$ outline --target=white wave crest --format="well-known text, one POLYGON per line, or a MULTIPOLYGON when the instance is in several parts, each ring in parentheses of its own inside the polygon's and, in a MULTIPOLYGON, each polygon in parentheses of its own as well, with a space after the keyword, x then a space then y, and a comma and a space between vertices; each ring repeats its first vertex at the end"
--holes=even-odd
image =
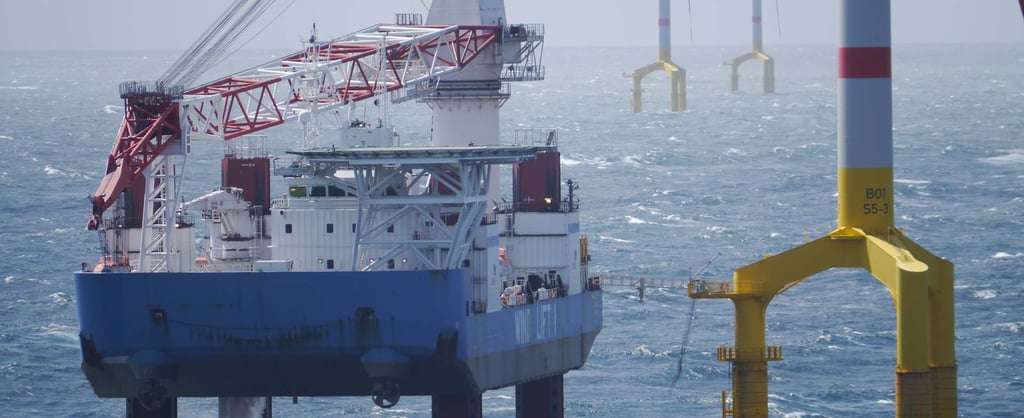
POLYGON ((1024 150, 1010 150, 1007 154, 999 156, 984 158, 979 160, 983 162, 995 165, 1017 165, 1024 164, 1024 150))
POLYGON ((608 241, 620 243, 635 243, 638 241, 618 238, 610 236, 602 235, 598 235, 597 238, 602 241, 608 241))
POLYGON ((104 114, 105 113, 112 114, 118 114, 123 113, 123 106, 115 105, 106 105, 103 109, 104 114))
POLYGON ((1012 254, 1004 252, 998 252, 991 257, 995 259, 1014 258, 1019 258, 1024 257, 1024 253, 1018 252, 1014 254, 1012 254))
POLYGON ((668 352, 660 353, 656 353, 643 343, 641 345, 631 350, 630 354, 639 356, 643 357, 664 358, 670 354, 668 352))
POLYGON ((63 292, 56 292, 47 296, 53 304, 60 305, 62 306, 67 304, 72 300, 69 296, 63 292))
POLYGON ((581 164, 581 161, 572 159, 564 156, 561 159, 561 163, 565 166, 575 166, 581 164))
POLYGON ((15 138, 8 136, 4 135, 0 135, 0 140, 12 140, 15 138))
POLYGON ((69 325, 50 323, 41 329, 41 335, 52 337, 57 340, 56 343, 63 346, 70 347, 77 347, 79 342, 77 335, 77 327, 69 325))
POLYGON ((930 184, 933 182, 929 180, 921 180, 899 179, 893 179, 894 183, 900 184, 913 185, 925 185, 930 184))
POLYGON ((36 90, 40 87, 36 86, 0 86, 0 90, 36 90))
POLYGON ((643 158, 639 156, 635 155, 630 155, 632 156, 627 156, 622 159, 622 162, 630 164, 635 167, 641 167, 645 162, 643 158))
POLYGON ((627 219, 627 223, 632 224, 646 224, 651 223, 638 218, 637 218, 627 215, 624 217, 627 219))
POLYGON ((973 292, 972 296, 977 299, 994 299, 997 295, 997 291, 989 289, 980 290, 973 292))
POLYGON ((49 165, 46 165, 43 170, 46 175, 53 176, 65 177, 76 178, 89 178, 79 173, 71 172, 67 172, 49 165))

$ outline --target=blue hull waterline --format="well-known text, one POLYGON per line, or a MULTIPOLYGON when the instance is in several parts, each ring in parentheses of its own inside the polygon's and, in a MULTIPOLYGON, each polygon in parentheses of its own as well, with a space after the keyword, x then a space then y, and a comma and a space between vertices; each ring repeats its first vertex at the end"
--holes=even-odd
POLYGON ((407 395, 435 395, 475 393, 559 374, 582 367, 601 326, 601 291, 589 291, 482 314, 472 314, 471 276, 466 269, 457 270, 382 272, 106 273, 75 273, 84 372, 98 396, 132 398, 157 383, 168 397, 209 396, 212 392, 224 396, 368 396, 374 381, 391 380, 407 395))

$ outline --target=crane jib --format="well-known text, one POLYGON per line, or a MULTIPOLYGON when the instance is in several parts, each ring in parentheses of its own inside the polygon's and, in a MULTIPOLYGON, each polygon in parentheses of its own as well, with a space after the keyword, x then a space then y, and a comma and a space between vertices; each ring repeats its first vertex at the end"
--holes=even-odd
POLYGON ((310 43, 307 48, 278 60, 182 92, 179 86, 166 86, 162 83, 127 83, 130 91, 121 93, 125 103, 125 118, 108 160, 106 174, 92 198, 92 212, 88 226, 91 231, 100 227, 103 214, 117 199, 168 146, 182 137, 182 132, 190 132, 198 138, 227 140, 251 134, 298 118, 305 113, 332 109, 401 89, 414 90, 416 86, 460 70, 489 46, 500 41, 502 28, 495 26, 392 26, 378 25, 330 41, 310 43))

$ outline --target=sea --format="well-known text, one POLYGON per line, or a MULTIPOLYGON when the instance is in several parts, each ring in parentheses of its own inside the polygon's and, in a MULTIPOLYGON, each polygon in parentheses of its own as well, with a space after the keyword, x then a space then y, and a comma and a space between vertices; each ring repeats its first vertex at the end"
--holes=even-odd
MULTIPOLYGON (((558 128, 564 175, 577 182, 583 230, 589 237, 593 274, 639 278, 730 280, 735 269, 825 235, 837 227, 837 47, 828 45, 783 45, 767 48, 775 60, 775 94, 762 94, 760 64, 751 61, 741 66, 740 91, 729 92, 729 60, 748 51, 750 46, 683 46, 675 46, 672 57, 686 70, 688 110, 669 113, 668 77, 658 72, 643 81, 643 113, 631 112, 632 71, 654 61, 656 48, 549 47, 544 52, 545 81, 514 83, 501 117, 502 141, 511 142, 516 128, 558 128)), ((965 417, 1024 417, 1024 142, 1024 43, 1002 44, 896 45, 892 48, 895 223, 911 240, 954 263, 959 415, 965 417)), ((176 51, 0 51, 0 417, 123 417, 124 400, 97 398, 82 373, 72 273, 100 256, 98 235, 85 229, 90 207, 87 197, 96 191, 124 110, 117 85, 124 80, 154 80, 178 58, 176 51)), ((723 391, 730 390, 730 363, 717 361, 716 348, 734 344, 734 308, 729 300, 690 300, 683 289, 648 288, 642 302, 636 287, 604 287, 604 325, 585 366, 564 376, 566 417, 721 417, 723 391)), ((774 299, 767 310, 767 343, 781 346, 784 360, 769 363, 769 411, 776 417, 887 417, 895 414, 896 325, 893 300, 882 283, 863 270, 835 269, 812 276, 774 299)), ((429 397, 405 397, 391 410, 378 409, 369 398, 274 398, 276 417, 345 416, 430 417, 429 397)), ((195 142, 186 169, 185 194, 192 197, 217 186, 222 143, 195 142)), ((427 144, 430 139, 430 108, 410 101, 390 108, 404 144, 427 144)), ((207 75, 212 79, 291 52, 244 49, 233 54, 207 75)), ((486 417, 514 417, 515 391, 509 388, 483 393, 483 410, 486 417)), ((302 131, 292 123, 266 131, 273 155, 298 146, 302 131)), ((217 417, 217 399, 180 399, 180 417, 217 417)))

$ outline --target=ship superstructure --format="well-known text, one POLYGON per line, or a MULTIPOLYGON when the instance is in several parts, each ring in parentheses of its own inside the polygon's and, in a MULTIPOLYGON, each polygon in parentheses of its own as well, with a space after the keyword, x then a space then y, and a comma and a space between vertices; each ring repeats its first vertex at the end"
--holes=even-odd
POLYGON ((543 79, 538 55, 544 32, 541 25, 507 25, 502 2, 435 1, 426 26, 417 15, 399 14, 394 25, 377 25, 338 39, 320 42, 314 32, 302 52, 188 90, 162 83, 125 83, 121 89, 127 112, 94 202, 90 228, 99 229, 104 253, 99 263, 75 274, 84 372, 98 396, 126 398, 127 413, 175 416, 178 397, 219 397, 222 416, 266 415, 273 396, 370 396, 379 407, 392 407, 402 395, 431 395, 435 416, 480 416, 483 391, 516 385, 518 413, 524 416, 562 416, 562 374, 582 366, 602 324, 599 281, 589 275, 587 240, 581 229, 574 182, 561 179, 557 129, 515 131, 506 144, 499 141, 498 110, 509 96, 506 81, 543 79), (182 202, 182 169, 193 139, 225 140, 221 187, 182 202), (388 104, 412 100, 429 104, 434 110, 431 144, 405 147, 387 119, 388 104), (291 121, 302 124, 307 145, 274 157, 262 130, 291 121), (498 165, 512 166, 511 191, 498 191, 498 165), (372 103, 377 115, 367 119, 351 118, 353 106, 372 103), (272 175, 285 189, 271 193, 272 175))

